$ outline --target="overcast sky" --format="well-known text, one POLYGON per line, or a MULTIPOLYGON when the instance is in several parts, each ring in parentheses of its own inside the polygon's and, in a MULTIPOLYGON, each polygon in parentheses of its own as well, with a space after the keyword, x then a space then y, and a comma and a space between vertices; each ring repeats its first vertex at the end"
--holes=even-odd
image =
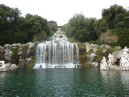
POLYGON ((22 16, 24 16, 28 13, 35 15, 34 14, 41 16, 49 21, 52 20, 57 22, 59 24, 57 25, 62 25, 68 22, 69 19, 73 17, 73 15, 77 13, 81 13, 82 14, 86 16, 84 17, 94 17, 98 19, 101 18, 101 12, 103 8, 109 8, 111 5, 116 4, 121 5, 125 8, 129 8, 129 0, 0 0, 0 4, 4 4, 11 7, 15 8, 19 8, 17 9, 21 10, 22 16))

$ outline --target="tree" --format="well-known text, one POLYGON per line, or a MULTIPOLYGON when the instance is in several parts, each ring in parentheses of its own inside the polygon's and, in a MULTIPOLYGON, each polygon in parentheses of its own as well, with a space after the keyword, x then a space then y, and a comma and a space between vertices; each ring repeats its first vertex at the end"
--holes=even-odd
POLYGON ((15 33, 17 33, 21 30, 19 28, 20 18, 20 12, 17 8, 13 9, 15 8, 11 8, 2 4, 0 4, 0 44, 2 45, 8 42, 9 43, 14 43, 14 42, 16 39, 15 33))
POLYGON ((93 40, 95 40, 97 37, 96 33, 94 29, 94 24, 96 20, 95 18, 85 18, 84 15, 80 14, 75 14, 69 21, 69 23, 67 24, 65 28, 70 29, 65 31, 67 32, 67 33, 69 37, 72 37, 79 41, 83 42, 93 40))
POLYGON ((25 18, 20 16, 21 13, 20 13, 19 9, 15 8, 11 8, 2 4, 0 4, 0 45, 3 45, 7 43, 10 44, 19 42, 21 43, 25 43, 31 41, 36 41, 45 40, 50 34, 49 28, 48 25, 48 21, 45 19, 37 15, 33 15, 29 14, 26 15, 25 18))
POLYGON ((121 6, 119 6, 115 4, 116 5, 110 6, 111 7, 107 9, 103 9, 102 12, 102 19, 105 19, 107 23, 108 24, 110 29, 118 28, 123 27, 121 28, 126 27, 125 24, 125 19, 126 13, 127 11, 121 6))
POLYGON ((113 33, 117 34, 119 38, 118 37, 118 42, 121 47, 125 47, 125 46, 129 47, 129 29, 114 29, 116 30, 112 30, 112 34, 113 33))
POLYGON ((95 30, 96 32, 98 37, 103 33, 105 33, 108 29, 109 28, 107 22, 106 24, 106 20, 104 19, 100 19, 96 21, 95 24, 95 30))
POLYGON ((24 19, 24 22, 22 26, 23 31, 27 33, 26 38, 25 36, 26 42, 29 41, 34 41, 32 40, 36 41, 43 40, 47 38, 47 37, 50 33, 47 22, 47 20, 37 15, 35 15, 27 14, 24 19), (42 35, 44 36, 39 36, 42 35), (34 38, 36 39, 33 39, 34 38))
POLYGON ((57 23, 54 21, 49 21, 48 24, 48 26, 50 30, 50 34, 52 34, 56 32, 57 30, 57 23))

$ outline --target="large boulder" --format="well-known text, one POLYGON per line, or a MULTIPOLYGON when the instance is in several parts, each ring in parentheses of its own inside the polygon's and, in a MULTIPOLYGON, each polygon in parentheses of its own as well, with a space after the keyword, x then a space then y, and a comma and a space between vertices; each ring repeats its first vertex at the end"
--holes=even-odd
POLYGON ((104 56, 100 63, 100 70, 109 70, 108 63, 107 65, 106 58, 104 56))
POLYGON ((90 44, 86 42, 85 44, 86 46, 86 52, 89 52, 92 48, 93 52, 97 52, 97 51, 99 48, 99 46, 95 44, 90 44))
POLYGON ((19 44, 12 44, 11 47, 13 49, 17 49, 19 46, 19 44))
POLYGON ((10 70, 15 70, 19 67, 15 64, 12 64, 10 67, 10 70))
POLYGON ((111 54, 117 59, 120 59, 121 57, 121 51, 115 51, 111 54))
POLYGON ((0 48, 0 60, 4 60, 8 66, 6 66, 8 70, 9 69, 13 69, 18 66, 18 67, 23 68, 27 68, 25 67, 30 68, 31 68, 35 62, 35 53, 36 45, 37 43, 28 42, 27 44, 22 44, 18 43, 10 45, 11 44, 6 44, 2 47, 1 45, 0 48), (17 64, 15 65, 11 65, 12 64, 17 64), (9 62, 10 64, 9 66, 8 64, 9 62))
POLYGON ((91 48, 91 45, 89 43, 85 43, 86 48, 86 52, 89 52, 91 48))
POLYGON ((5 64, 5 61, 0 61, 0 71, 1 71, 5 72, 3 71, 15 70, 19 67, 18 66, 14 64, 8 63, 5 64))
POLYGON ((4 52, 3 48, 4 47, 0 46, 0 52, 4 52))
POLYGON ((27 60, 25 59, 20 59, 19 66, 19 68, 26 68, 27 62, 27 60))
POLYGON ((35 53, 35 43, 30 42, 26 43, 28 44, 27 56, 29 56, 29 57, 35 53))
POLYGON ((100 63, 100 69, 106 69, 107 65, 109 69, 118 70, 129 70, 129 49, 126 47, 120 51, 116 51, 111 54, 108 55, 108 60, 106 63, 106 58, 103 57, 102 61, 100 63), (119 62, 118 60, 119 58, 119 62))
POLYGON ((91 53, 90 56, 91 61, 97 56, 96 53, 91 53))
POLYGON ((11 50, 7 48, 6 50, 5 48, 5 52, 4 56, 5 60, 9 61, 7 62, 11 61, 12 51, 11 50))
POLYGON ((100 48, 111 49, 111 46, 103 44, 103 45, 100 46, 100 48))
POLYGON ((0 71, 7 71, 8 70, 6 66, 5 61, 0 61, 0 71))

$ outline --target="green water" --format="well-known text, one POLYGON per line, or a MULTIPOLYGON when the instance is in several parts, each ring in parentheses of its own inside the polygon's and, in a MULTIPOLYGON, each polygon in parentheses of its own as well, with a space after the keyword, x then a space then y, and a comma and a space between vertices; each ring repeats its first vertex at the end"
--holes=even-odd
POLYGON ((129 97, 129 72, 127 71, 102 71, 100 72, 99 70, 95 69, 41 69, 37 70, 22 70, 6 72, 0 73, 0 97, 129 97))

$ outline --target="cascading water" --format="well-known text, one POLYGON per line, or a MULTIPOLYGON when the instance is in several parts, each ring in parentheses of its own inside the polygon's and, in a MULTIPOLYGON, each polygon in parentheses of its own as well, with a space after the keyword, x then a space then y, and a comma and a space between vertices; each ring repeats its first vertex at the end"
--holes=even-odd
POLYGON ((68 41, 66 36, 64 36, 61 32, 57 31, 58 32, 53 35, 51 40, 50 41, 46 41, 42 43, 40 43, 37 45, 36 52, 36 57, 37 61, 34 67, 34 69, 39 68, 76 68, 80 66, 79 61, 79 49, 77 44, 76 43, 72 43, 68 41))

